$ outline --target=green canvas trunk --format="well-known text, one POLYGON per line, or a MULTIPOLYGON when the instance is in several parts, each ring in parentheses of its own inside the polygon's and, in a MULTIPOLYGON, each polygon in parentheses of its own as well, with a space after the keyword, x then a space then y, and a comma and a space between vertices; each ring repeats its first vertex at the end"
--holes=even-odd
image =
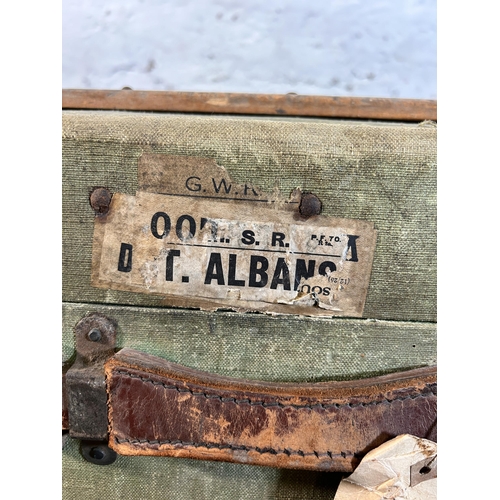
MULTIPOLYGON (((436 126, 432 123, 411 124, 323 119, 101 111, 63 111, 63 317, 62 350, 64 363, 75 354, 74 327, 89 312, 103 313, 117 322, 117 347, 135 349, 190 367, 230 377, 280 382, 312 382, 359 379, 436 364, 436 126), (234 182, 287 198, 297 188, 317 196, 322 204, 321 215, 372 222, 378 234, 362 317, 318 316, 237 311, 229 307, 213 310, 179 305, 159 295, 91 286, 95 213, 88 200, 94 187, 106 187, 110 192, 134 196, 138 190, 138 162, 144 154, 207 158, 224 168, 234 182)), ((281 498, 333 498, 340 474, 287 470, 267 467, 179 458, 119 456, 113 464, 100 467, 85 461, 79 453, 77 440, 68 437, 63 444, 63 499, 116 499, 281 498)))

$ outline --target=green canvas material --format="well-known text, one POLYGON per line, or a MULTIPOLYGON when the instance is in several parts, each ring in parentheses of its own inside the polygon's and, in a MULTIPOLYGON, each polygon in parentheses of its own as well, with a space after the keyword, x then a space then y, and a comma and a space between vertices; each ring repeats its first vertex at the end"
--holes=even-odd
MULTIPOLYGON (((117 346, 135 348, 195 368, 234 377, 279 381, 313 381, 354 379, 436 364, 436 127, 432 125, 358 122, 298 118, 294 119, 118 112, 64 111, 63 116, 63 362, 74 353, 73 326, 88 312, 102 312, 118 321, 117 346), (296 187, 315 193, 322 200, 324 215, 367 220, 374 223, 378 234, 373 268, 363 318, 312 318, 304 316, 273 316, 225 311, 212 312, 164 307, 160 298, 149 295, 92 288, 90 281, 94 213, 89 204, 89 194, 94 186, 105 186, 113 192, 135 194, 137 187, 137 161, 143 152, 212 158, 227 170, 235 182, 248 182, 267 192, 278 190, 286 197, 296 187)), ((70 438, 63 449, 63 499, 141 498, 333 498, 339 475, 190 460, 144 457, 120 457, 113 465, 102 467, 89 464, 78 454, 77 443, 70 438)))
POLYGON ((161 457, 119 457, 113 464, 106 466, 98 466, 88 463, 80 457, 77 440, 68 439, 63 448, 63 498, 70 500, 99 499, 161 500, 170 499, 213 499, 258 500, 273 499, 302 500, 309 499, 332 500, 342 475, 338 473, 332 473, 289 470, 266 467, 185 459, 176 459, 161 457))

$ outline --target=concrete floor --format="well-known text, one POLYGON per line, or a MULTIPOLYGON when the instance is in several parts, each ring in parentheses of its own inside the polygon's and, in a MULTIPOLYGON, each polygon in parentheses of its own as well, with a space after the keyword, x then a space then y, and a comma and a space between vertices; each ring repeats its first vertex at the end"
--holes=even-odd
POLYGON ((136 90, 162 90, 306 94, 315 95, 360 96, 436 99, 436 0, 308 0, 74 0, 63 0, 63 88, 97 88, 116 89, 128 86, 136 90))

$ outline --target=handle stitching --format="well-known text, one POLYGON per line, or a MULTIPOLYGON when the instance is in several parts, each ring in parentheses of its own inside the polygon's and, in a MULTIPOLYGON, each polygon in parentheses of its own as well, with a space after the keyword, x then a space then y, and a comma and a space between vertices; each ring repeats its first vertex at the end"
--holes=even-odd
POLYGON ((304 405, 288 404, 284 404, 278 401, 268 403, 260 401, 253 401, 249 399, 237 400, 236 398, 220 396, 216 394, 207 394, 203 392, 196 392, 192 390, 167 384, 121 370, 117 370, 118 374, 127 376, 133 378, 139 379, 144 382, 163 387, 166 389, 173 389, 180 393, 189 393, 193 396, 200 397, 207 399, 217 399, 223 402, 232 402, 238 405, 246 403, 252 406, 275 407, 279 407, 283 408, 290 407, 296 409, 316 409, 320 408, 324 409, 349 407, 350 408, 375 406, 382 404, 390 404, 397 401, 413 400, 418 398, 436 396, 436 388, 435 384, 426 384, 426 387, 430 389, 430 393, 424 394, 423 393, 390 399, 385 398, 380 401, 373 401, 366 403, 323 404, 319 403, 314 405, 308 404, 304 405))
POLYGON ((362 458, 362 454, 347 452, 341 452, 334 455, 330 450, 322 453, 316 451, 305 453, 301 450, 287 450, 289 449, 280 450, 269 448, 249 447, 249 446, 225 444, 203 443, 186 442, 178 440, 153 440, 141 439, 143 440, 126 438, 120 439, 116 437, 114 439, 117 444, 127 443, 132 445, 143 444, 147 443, 153 445, 162 445, 166 444, 188 446, 199 448, 203 447, 209 449, 214 448, 221 449, 228 449, 238 451, 243 451, 247 452, 251 451, 255 451, 261 454, 268 453, 276 455, 281 454, 285 454, 288 456, 295 454, 303 458, 313 456, 319 460, 322 458, 328 458, 332 460, 339 458, 345 458, 350 457, 359 459, 362 458), (320 455, 327 455, 324 457, 320 457, 320 455))

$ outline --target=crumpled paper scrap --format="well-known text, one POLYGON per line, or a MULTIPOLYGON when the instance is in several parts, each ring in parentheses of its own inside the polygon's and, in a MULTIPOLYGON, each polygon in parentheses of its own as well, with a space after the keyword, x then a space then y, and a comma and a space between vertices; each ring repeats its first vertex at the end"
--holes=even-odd
POLYGON ((404 434, 386 442, 366 455, 352 474, 341 481, 334 499, 339 500, 435 500, 437 496, 437 446, 435 442, 413 436, 408 434, 404 434))

